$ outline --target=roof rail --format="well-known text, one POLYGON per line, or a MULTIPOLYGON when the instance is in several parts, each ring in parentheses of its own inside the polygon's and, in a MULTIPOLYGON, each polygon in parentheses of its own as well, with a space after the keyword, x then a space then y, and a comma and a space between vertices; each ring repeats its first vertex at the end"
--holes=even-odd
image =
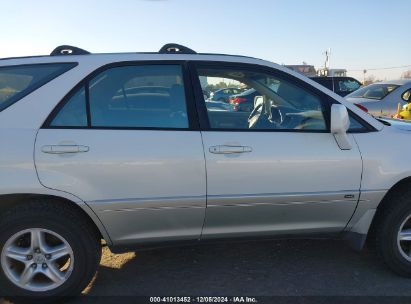
POLYGON ((185 46, 178 44, 174 43, 170 43, 165 45, 159 50, 160 55, 161 54, 197 54, 195 51, 185 46))
POLYGON ((90 54, 90 52, 80 48, 68 45, 62 45, 57 47, 51 52, 50 56, 71 55, 81 55, 90 54))

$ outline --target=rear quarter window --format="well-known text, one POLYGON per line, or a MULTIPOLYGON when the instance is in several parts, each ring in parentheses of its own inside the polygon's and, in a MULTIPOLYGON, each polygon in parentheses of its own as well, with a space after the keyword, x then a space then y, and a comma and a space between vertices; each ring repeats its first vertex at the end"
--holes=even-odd
POLYGON ((76 63, 53 63, 49 64, 40 64, 24 65, 0 67, 0 112, 32 92, 53 79, 77 65, 76 63))

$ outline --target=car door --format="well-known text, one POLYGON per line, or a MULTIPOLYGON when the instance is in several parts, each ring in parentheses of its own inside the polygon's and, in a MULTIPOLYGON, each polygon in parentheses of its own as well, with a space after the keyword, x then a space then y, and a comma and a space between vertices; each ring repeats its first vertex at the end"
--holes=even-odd
POLYGON ((193 240, 199 238, 203 224, 206 204, 205 163, 201 138, 193 112, 193 100, 184 68, 180 63, 152 63, 118 64, 105 67, 97 71, 83 81, 60 103, 38 133, 35 146, 35 161, 41 183, 46 187, 68 192, 77 196, 91 207, 105 226, 114 244, 138 243, 171 240, 193 240))
POLYGON ((360 152, 349 134, 353 144, 351 150, 341 150, 329 129, 330 97, 288 74, 276 70, 249 65, 236 65, 228 63, 194 63, 192 67, 193 78, 195 82, 207 168, 207 204, 206 219, 202 238, 231 237, 235 236, 314 233, 333 233, 342 231, 352 215, 358 202, 362 168, 360 152), (201 85, 211 84, 223 79, 233 85, 255 89, 260 95, 255 98, 253 112, 243 112, 232 109, 225 111, 207 110, 201 97, 201 85))

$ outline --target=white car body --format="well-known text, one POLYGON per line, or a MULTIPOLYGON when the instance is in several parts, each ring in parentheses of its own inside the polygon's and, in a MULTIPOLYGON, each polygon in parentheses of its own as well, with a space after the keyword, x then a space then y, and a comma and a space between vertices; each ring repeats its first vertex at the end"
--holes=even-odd
MULTIPOLYGON (((222 236, 234 236, 252 232, 258 235, 309 232, 336 232, 349 231, 366 235, 374 213, 387 191, 404 178, 411 176, 411 165, 408 169, 401 160, 405 149, 399 149, 397 144, 407 142, 409 134, 387 127, 342 98, 314 82, 277 64, 245 57, 210 55, 105 54, 101 55, 72 56, 63 61, 80 62, 78 66, 55 79, 0 113, 0 141, 4 143, 0 151, 0 192, 2 196, 26 193, 63 197, 82 207, 93 220, 109 244, 118 245, 140 242, 222 236), (341 151, 332 134, 318 134, 256 133, 246 137, 242 133, 220 132, 175 132, 171 138, 167 131, 52 130, 40 128, 53 108, 79 81, 100 67, 114 62, 151 61, 157 60, 233 62, 267 66, 304 80, 345 106, 372 126, 377 131, 349 135, 353 145, 351 150, 341 151), (207 147, 226 142, 241 142, 253 147, 258 152, 245 158, 236 173, 258 181, 263 177, 253 167, 256 162, 276 173, 275 182, 250 183, 240 190, 234 181, 227 183, 228 175, 233 173, 230 163, 221 164, 215 155, 206 155, 208 184, 206 189, 206 176, 203 149, 207 153, 207 147), (41 153, 42 145, 75 142, 90 145, 90 154, 66 157, 41 153), (248 225, 242 228, 227 221, 225 209, 234 217, 241 217, 245 205, 254 204, 255 214, 247 218, 248 225), (270 218, 260 221, 267 208, 277 209, 279 214, 291 210, 289 217, 270 218), (202 222, 207 205, 211 215, 214 211, 222 213, 211 220, 216 222, 202 230, 202 222), (267 136, 284 143, 277 155, 270 155, 275 148, 267 144, 267 136), (156 222, 157 218, 172 216, 179 212, 179 224, 156 222), (113 187, 120 175, 123 180, 133 180, 135 182, 113 187), (159 170, 160 180, 150 180, 152 170, 159 170), (237 201, 238 207, 229 208, 231 197, 240 197, 237 201), (167 173, 179 169, 179 178, 175 179, 167 173), (316 172, 316 179, 307 176, 306 172, 316 172), (119 164, 129 162, 127 167, 119 168, 119 164), (286 165, 278 164, 277 159, 283 159, 286 165), (304 147, 304 153, 294 153, 304 147), (150 159, 143 158, 147 153, 151 155, 150 159), (103 166, 107 161, 113 164, 103 166), (347 199, 346 194, 354 196, 347 199), (123 152, 119 155, 119 146, 123 152), (107 172, 115 173, 111 177, 107 172)), ((62 62, 60 57, 36 57, 27 59, 0 60, 0 66, 39 63, 62 62)))
MULTIPOLYGON (((320 235, 345 237, 357 250, 362 248, 376 213, 384 197, 398 185, 410 185, 411 164, 403 161, 404 153, 409 150, 410 134, 406 127, 398 127, 383 123, 319 84, 283 66, 257 59, 238 56, 191 54, 126 53, 122 54, 106 54, 32 57, 0 60, 0 67, 48 63, 78 63, 76 66, 47 83, 0 112, 0 216, 17 201, 29 200, 34 197, 57 199, 82 209, 109 246, 114 249, 131 246, 154 246, 171 242, 190 242, 243 237, 309 236, 320 235), (73 88, 96 71, 112 65, 136 63, 140 64, 170 62, 183 65, 201 63, 245 65, 249 68, 262 68, 284 75, 293 81, 299 81, 327 97, 330 107, 330 128, 322 132, 276 131, 207 130, 200 127, 187 130, 92 128, 67 128, 51 127, 45 122, 73 88), (349 122, 347 109, 365 128, 359 132, 347 132, 349 122)), ((189 96, 188 102, 204 98, 200 89, 197 93, 189 96)))

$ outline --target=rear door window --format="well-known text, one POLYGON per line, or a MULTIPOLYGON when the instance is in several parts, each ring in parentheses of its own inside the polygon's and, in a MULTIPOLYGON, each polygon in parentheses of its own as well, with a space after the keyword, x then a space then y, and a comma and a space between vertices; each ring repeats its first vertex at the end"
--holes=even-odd
POLYGON ((1 111, 10 106, 22 98, 63 73, 77 65, 76 63, 54 63, 50 64, 38 64, 0 67, 0 111, 1 111))
POLYGON ((85 89, 83 85, 80 90, 73 94, 68 101, 57 114, 54 118, 50 125, 54 127, 87 127, 88 123, 87 119, 86 98, 85 89))
POLYGON ((188 128, 188 120, 182 70, 181 65, 144 65, 140 66, 128 66, 111 68, 98 75, 89 82, 89 97, 91 121, 91 127, 111 127, 116 128, 120 127, 139 128, 176 128, 181 129, 188 128))
POLYGON ((51 119, 50 127, 130 128, 159 129, 189 129, 189 123, 182 67, 178 65, 132 65, 109 68, 100 73, 87 82, 67 99, 60 111, 51 119), (90 121, 87 117, 88 108, 90 121))

